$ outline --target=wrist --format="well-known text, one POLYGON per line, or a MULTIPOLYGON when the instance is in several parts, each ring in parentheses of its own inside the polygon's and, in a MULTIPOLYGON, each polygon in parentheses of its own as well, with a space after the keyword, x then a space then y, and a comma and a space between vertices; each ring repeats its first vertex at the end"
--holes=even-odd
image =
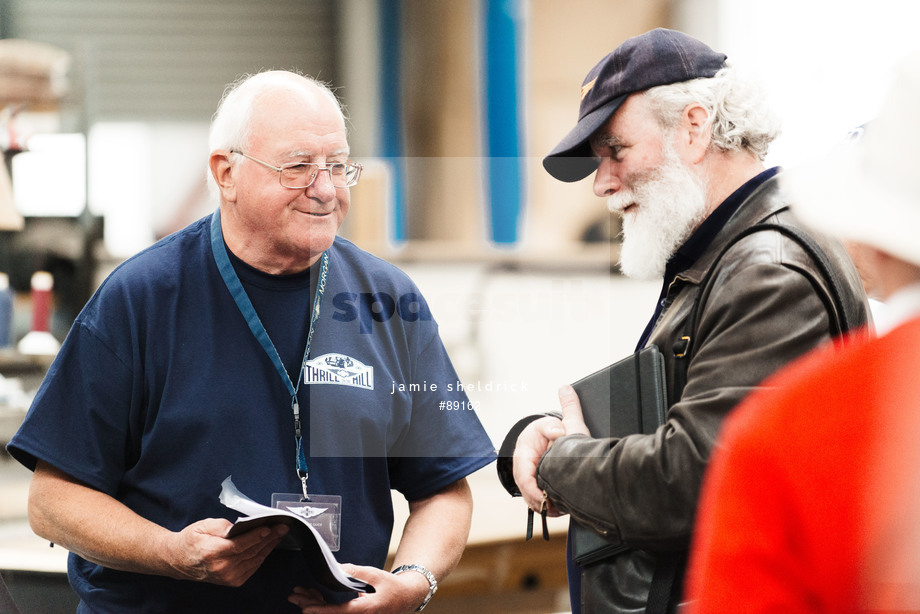
POLYGON ((401 565, 392 570, 392 574, 399 575, 406 572, 414 572, 420 575, 428 584, 428 591, 420 605, 415 610, 415 612, 421 612, 427 605, 431 598, 437 590, 438 584, 434 575, 426 567, 416 564, 410 564, 408 565, 401 565))
POLYGON ((549 416, 561 419, 561 414, 557 412, 551 412, 543 414, 531 415, 519 420, 511 429, 506 436, 498 452, 498 457, 496 465, 499 480, 502 485, 511 496, 522 496, 513 476, 513 454, 517 445, 517 441, 524 429, 532 423, 542 418, 549 416))
POLYGON ((149 547, 143 549, 156 559, 150 559, 147 563, 152 572, 177 580, 198 580, 190 576, 182 558, 177 554, 179 550, 175 544, 178 534, 167 530, 158 531, 151 534, 149 547))

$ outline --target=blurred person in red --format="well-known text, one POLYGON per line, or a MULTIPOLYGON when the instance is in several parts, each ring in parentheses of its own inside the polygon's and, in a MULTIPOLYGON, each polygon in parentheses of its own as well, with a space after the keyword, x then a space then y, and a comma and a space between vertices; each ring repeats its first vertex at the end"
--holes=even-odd
POLYGON ((688 612, 920 612, 920 448, 916 445, 920 435, 920 263, 920 152, 915 144, 920 140, 920 53, 903 60, 879 117, 868 124, 863 138, 818 164, 787 173, 787 189, 797 197, 799 216, 807 223, 859 245, 860 257, 885 305, 885 317, 874 340, 856 340, 842 349, 821 348, 778 373, 764 390, 751 396, 726 422, 705 479, 687 582, 688 612))

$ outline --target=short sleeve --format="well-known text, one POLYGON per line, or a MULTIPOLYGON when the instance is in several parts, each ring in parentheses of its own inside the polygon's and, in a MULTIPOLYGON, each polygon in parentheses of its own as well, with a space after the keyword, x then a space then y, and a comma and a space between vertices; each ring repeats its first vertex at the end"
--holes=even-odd
POLYGON ((436 331, 436 326, 432 326, 433 333, 419 355, 412 381, 423 384, 412 396, 411 418, 408 428, 391 454, 391 478, 394 487, 411 500, 426 496, 460 479, 493 461, 496 456, 495 448, 479 419, 436 331))
POLYGON ((8 446, 11 455, 28 468, 34 470, 37 460, 43 460, 79 480, 110 495, 114 492, 129 462, 130 441, 130 404, 134 396, 130 366, 84 324, 78 320, 73 327, 39 389, 22 425, 8 446))

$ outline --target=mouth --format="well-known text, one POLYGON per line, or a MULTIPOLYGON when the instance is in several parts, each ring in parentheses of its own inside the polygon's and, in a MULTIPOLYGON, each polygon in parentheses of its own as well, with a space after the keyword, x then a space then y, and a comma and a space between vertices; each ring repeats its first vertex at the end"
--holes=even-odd
POLYGON ((635 202, 630 202, 621 207, 611 207, 611 213, 617 214, 623 219, 627 218, 632 217, 638 214, 639 205, 635 202))
POLYGON ((329 211, 325 212, 319 211, 312 211, 296 210, 300 214, 315 218, 322 218, 330 216, 334 211, 334 210, 329 211))
POLYGON ((610 213, 624 216, 630 213, 635 213, 638 208, 638 203, 630 198, 626 193, 610 196, 607 200, 607 207, 610 213))

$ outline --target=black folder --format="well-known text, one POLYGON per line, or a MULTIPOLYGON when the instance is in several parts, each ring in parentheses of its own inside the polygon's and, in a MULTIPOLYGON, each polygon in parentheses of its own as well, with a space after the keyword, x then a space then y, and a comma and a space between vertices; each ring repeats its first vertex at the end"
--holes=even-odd
MULTIPOLYGON (((664 423, 667 406, 667 397, 663 356, 656 346, 652 345, 574 383, 573 387, 578 395, 587 427, 594 438, 624 437, 631 434, 652 434, 664 423)), ((617 539, 609 539, 573 520, 571 527, 573 559, 579 565, 587 565, 626 550, 627 546, 617 539)))

